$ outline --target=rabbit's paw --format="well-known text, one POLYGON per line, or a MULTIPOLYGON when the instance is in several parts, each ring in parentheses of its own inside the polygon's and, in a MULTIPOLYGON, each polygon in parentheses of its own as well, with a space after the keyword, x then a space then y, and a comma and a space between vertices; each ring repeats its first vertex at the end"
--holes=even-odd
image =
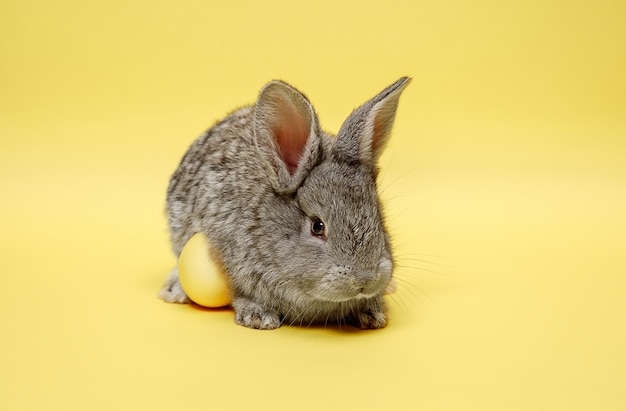
POLYGON ((190 303, 191 301, 184 291, 179 281, 177 268, 175 268, 169 276, 166 282, 163 287, 159 293, 159 297, 163 300, 169 303, 178 303, 183 304, 190 303))
POLYGON ((385 327, 387 324, 387 317, 385 313, 380 311, 364 311, 366 312, 361 312, 356 315, 356 326, 363 329, 377 329, 385 327))
POLYGON ((258 304, 249 300, 239 298, 234 301, 233 305, 235 309, 235 320, 237 324, 256 329, 269 330, 278 328, 281 324, 280 317, 277 312, 265 309, 258 304))

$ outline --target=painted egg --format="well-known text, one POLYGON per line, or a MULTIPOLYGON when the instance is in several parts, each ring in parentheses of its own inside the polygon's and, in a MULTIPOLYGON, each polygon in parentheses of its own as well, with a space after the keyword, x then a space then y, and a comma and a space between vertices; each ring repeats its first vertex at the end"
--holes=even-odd
POLYGON ((196 303, 203 306, 214 308, 226 306, 233 302, 224 271, 220 265, 215 262, 215 256, 211 254, 210 245, 208 239, 203 233, 195 233, 188 241, 184 247, 179 257, 178 264, 178 273, 180 282, 183 289, 189 298, 196 303))

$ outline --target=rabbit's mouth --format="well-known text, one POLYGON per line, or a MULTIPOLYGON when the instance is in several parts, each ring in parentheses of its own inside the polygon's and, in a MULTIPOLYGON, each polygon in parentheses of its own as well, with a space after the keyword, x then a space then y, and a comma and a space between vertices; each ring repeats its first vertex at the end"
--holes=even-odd
POLYGON ((370 293, 359 292, 354 298, 355 299, 366 299, 374 297, 380 294, 380 292, 370 293))
POLYGON ((333 288, 323 287, 312 290, 307 293, 310 298, 320 301, 332 303, 341 303, 358 300, 369 299, 381 295, 384 291, 385 287, 378 281, 365 287, 349 284, 351 285, 336 283, 333 288))
POLYGON ((298 285, 300 293, 292 293, 290 299, 297 303, 298 295, 311 300, 335 304, 369 299, 383 295, 391 280, 393 266, 389 258, 382 257, 377 264, 366 266, 355 266, 348 264, 336 264, 329 267, 321 267, 305 276, 306 281, 301 281, 298 285))
POLYGON ((377 266, 367 269, 361 269, 347 265, 335 265, 322 274, 307 293, 311 297, 318 300, 337 303, 341 303, 353 300, 360 300, 372 298, 380 295, 384 293, 391 279, 393 266, 390 260, 383 257, 377 266))
POLYGON ((363 300, 373 298, 380 295, 382 293, 379 291, 371 293, 367 293, 359 292, 358 294, 349 296, 343 295, 317 295, 312 297, 317 300, 328 303, 345 303, 351 301, 363 300))
POLYGON ((334 302, 340 302, 338 303, 356 300, 360 300, 369 299, 377 296, 381 294, 381 292, 377 291, 378 292, 368 293, 360 292, 356 295, 352 297, 346 297, 345 299, 341 299, 340 301, 335 300, 334 302))

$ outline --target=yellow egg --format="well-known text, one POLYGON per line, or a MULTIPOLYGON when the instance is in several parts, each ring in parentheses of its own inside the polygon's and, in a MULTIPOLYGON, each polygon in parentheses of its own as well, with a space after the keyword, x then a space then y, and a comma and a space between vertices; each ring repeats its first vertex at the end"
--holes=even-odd
POLYGON ((195 233, 188 241, 184 247, 179 257, 178 264, 178 273, 180 282, 183 289, 189 298, 196 303, 203 306, 215 308, 229 305, 232 301, 231 295, 224 272, 220 265, 215 262, 216 258, 215 254, 211 252, 209 242, 206 236, 202 233, 195 233))

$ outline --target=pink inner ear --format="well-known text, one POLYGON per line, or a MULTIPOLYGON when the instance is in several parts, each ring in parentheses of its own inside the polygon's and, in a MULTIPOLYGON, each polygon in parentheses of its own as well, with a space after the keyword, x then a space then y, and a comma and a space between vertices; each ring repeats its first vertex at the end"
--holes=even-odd
POLYGON ((395 109, 398 104, 390 106, 388 104, 381 106, 376 114, 374 119, 372 140, 371 145, 371 150, 375 157, 380 154, 380 152, 389 134, 395 115, 395 109))
POLYGON ((283 100, 280 107, 280 118, 274 129, 277 144, 279 149, 280 155, 291 175, 295 174, 297 169, 309 136, 310 127, 300 111, 290 102, 283 100))
POLYGON ((371 149, 373 153, 376 153, 379 148, 382 138, 386 132, 386 124, 384 124, 384 120, 380 116, 376 116, 374 122, 374 126, 372 140, 371 145, 372 145, 371 149))

